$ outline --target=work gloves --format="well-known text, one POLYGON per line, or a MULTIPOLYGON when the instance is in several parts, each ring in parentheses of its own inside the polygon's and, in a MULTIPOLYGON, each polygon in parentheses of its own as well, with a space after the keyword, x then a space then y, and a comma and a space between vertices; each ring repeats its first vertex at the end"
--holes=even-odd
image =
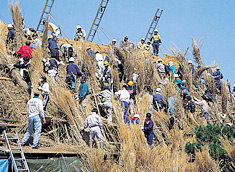
POLYGON ((38 90, 42 90, 42 87, 38 87, 38 90))

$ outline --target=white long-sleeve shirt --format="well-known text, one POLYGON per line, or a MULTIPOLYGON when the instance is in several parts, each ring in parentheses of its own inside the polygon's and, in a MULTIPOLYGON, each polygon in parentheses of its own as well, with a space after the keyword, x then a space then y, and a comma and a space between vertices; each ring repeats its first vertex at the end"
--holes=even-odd
POLYGON ((37 115, 40 115, 43 119, 44 117, 43 103, 41 99, 37 98, 33 98, 29 100, 27 104, 27 113, 28 117, 33 117, 37 115))
POLYGON ((89 115, 91 116, 88 116, 84 123, 84 129, 88 127, 90 128, 98 126, 102 129, 103 126, 102 121, 100 117, 101 116, 99 116, 94 112, 93 112, 89 115))
POLYGON ((115 95, 120 96, 120 100, 123 101, 127 102, 128 104, 130 100, 130 95, 128 91, 126 90, 120 90, 117 92, 115 92, 115 95))
POLYGON ((49 93, 49 84, 45 82, 45 83, 41 85, 42 89, 42 95, 50 94, 49 93))
POLYGON ((200 100, 195 97, 194 98, 195 101, 193 102, 198 105, 200 105, 201 110, 204 112, 208 112, 209 108, 208 103, 204 100, 200 100))
POLYGON ((100 53, 96 53, 95 57, 96 61, 96 62, 103 61, 104 61, 104 58, 103 57, 100 53))
POLYGON ((165 73, 165 67, 162 63, 158 63, 155 67, 156 68, 158 72, 163 73, 165 73))

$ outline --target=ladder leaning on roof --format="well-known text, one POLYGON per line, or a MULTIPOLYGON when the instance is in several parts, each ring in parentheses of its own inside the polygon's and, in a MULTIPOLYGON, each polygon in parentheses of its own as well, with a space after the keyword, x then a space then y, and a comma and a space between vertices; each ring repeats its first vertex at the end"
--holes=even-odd
POLYGON ((163 10, 160 11, 158 8, 157 10, 154 17, 152 22, 146 35, 145 40, 145 41, 150 40, 152 36, 154 31, 156 28, 162 14, 163 10))
POLYGON ((47 16, 50 14, 52 7, 54 3, 54 0, 47 0, 41 16, 39 23, 36 30, 37 32, 40 31, 38 32, 43 32, 43 21, 46 21, 47 16))
POLYGON ((13 138, 9 138, 8 139, 7 134, 5 130, 3 130, 3 134, 7 145, 7 147, 9 150, 10 157, 12 161, 12 162, 15 172, 25 171, 26 172, 30 172, 26 159, 21 146, 20 141, 18 135, 16 130, 15 132, 15 136, 13 138), (18 147, 14 148, 12 148, 10 144, 13 142, 16 142, 18 147), (17 158, 15 158, 15 154, 19 154, 20 156, 17 158))
POLYGON ((92 42, 98 29, 100 23, 106 8, 108 4, 109 0, 102 0, 101 4, 100 5, 97 13, 92 25, 88 35, 87 38, 88 41, 92 42))

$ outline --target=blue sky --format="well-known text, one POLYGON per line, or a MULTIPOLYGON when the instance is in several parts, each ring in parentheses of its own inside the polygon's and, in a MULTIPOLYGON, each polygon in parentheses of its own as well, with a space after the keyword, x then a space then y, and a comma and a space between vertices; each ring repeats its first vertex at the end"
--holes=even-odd
MULTIPOLYGON (((129 35, 129 40, 137 43, 140 39, 145 36, 156 11, 159 8, 164 10, 157 28, 162 39, 161 51, 168 53, 170 48, 175 48, 175 45, 183 51, 188 47, 191 49, 186 58, 192 59, 191 47, 192 43, 191 37, 201 39, 201 54, 204 64, 209 65, 214 59, 220 67, 225 79, 229 79, 233 85, 235 82, 235 75, 233 75, 233 69, 235 62, 233 55, 233 48, 235 48, 235 0, 146 0, 110 0, 100 25, 104 30, 110 39, 116 38, 119 42, 125 35, 129 35)), ((54 18, 68 36, 73 40, 76 30, 76 25, 81 25, 88 33, 97 11, 101 0, 55 0, 51 13, 54 18)), ((36 28, 40 18, 46 0, 19 0, 20 4, 25 20, 27 26, 36 28)), ((0 19, 6 23, 11 23, 11 18, 8 0, 1 0, 0 13, 0 19)), ((100 30, 96 36, 93 42, 104 44, 110 42, 100 30)))

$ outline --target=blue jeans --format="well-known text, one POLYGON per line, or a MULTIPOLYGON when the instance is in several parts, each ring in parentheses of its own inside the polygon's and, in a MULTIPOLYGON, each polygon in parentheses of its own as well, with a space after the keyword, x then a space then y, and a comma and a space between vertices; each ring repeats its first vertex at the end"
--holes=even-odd
POLYGON ((76 81, 77 77, 76 75, 73 75, 74 79, 74 83, 72 77, 72 75, 68 74, 67 74, 67 78, 70 78, 72 82, 72 86, 71 84, 72 89, 75 89, 76 85, 76 81))
POLYGON ((126 102, 125 101, 121 101, 121 105, 124 106, 125 110, 124 111, 124 122, 127 123, 128 121, 128 105, 130 105, 126 102))
POLYGON ((148 145, 151 146, 153 141, 153 138, 154 134, 152 130, 150 133, 145 133, 145 137, 147 138, 148 145))
POLYGON ((154 55, 158 55, 159 51, 159 42, 153 42, 153 53, 154 55))
POLYGON ((35 115, 37 116, 29 117, 28 122, 28 127, 27 131, 24 136, 21 142, 22 145, 24 145, 29 139, 32 133, 32 132, 34 128, 34 136, 33 143, 32 147, 36 147, 38 144, 38 142, 39 140, 42 127, 42 123, 41 119, 39 115, 35 115))

